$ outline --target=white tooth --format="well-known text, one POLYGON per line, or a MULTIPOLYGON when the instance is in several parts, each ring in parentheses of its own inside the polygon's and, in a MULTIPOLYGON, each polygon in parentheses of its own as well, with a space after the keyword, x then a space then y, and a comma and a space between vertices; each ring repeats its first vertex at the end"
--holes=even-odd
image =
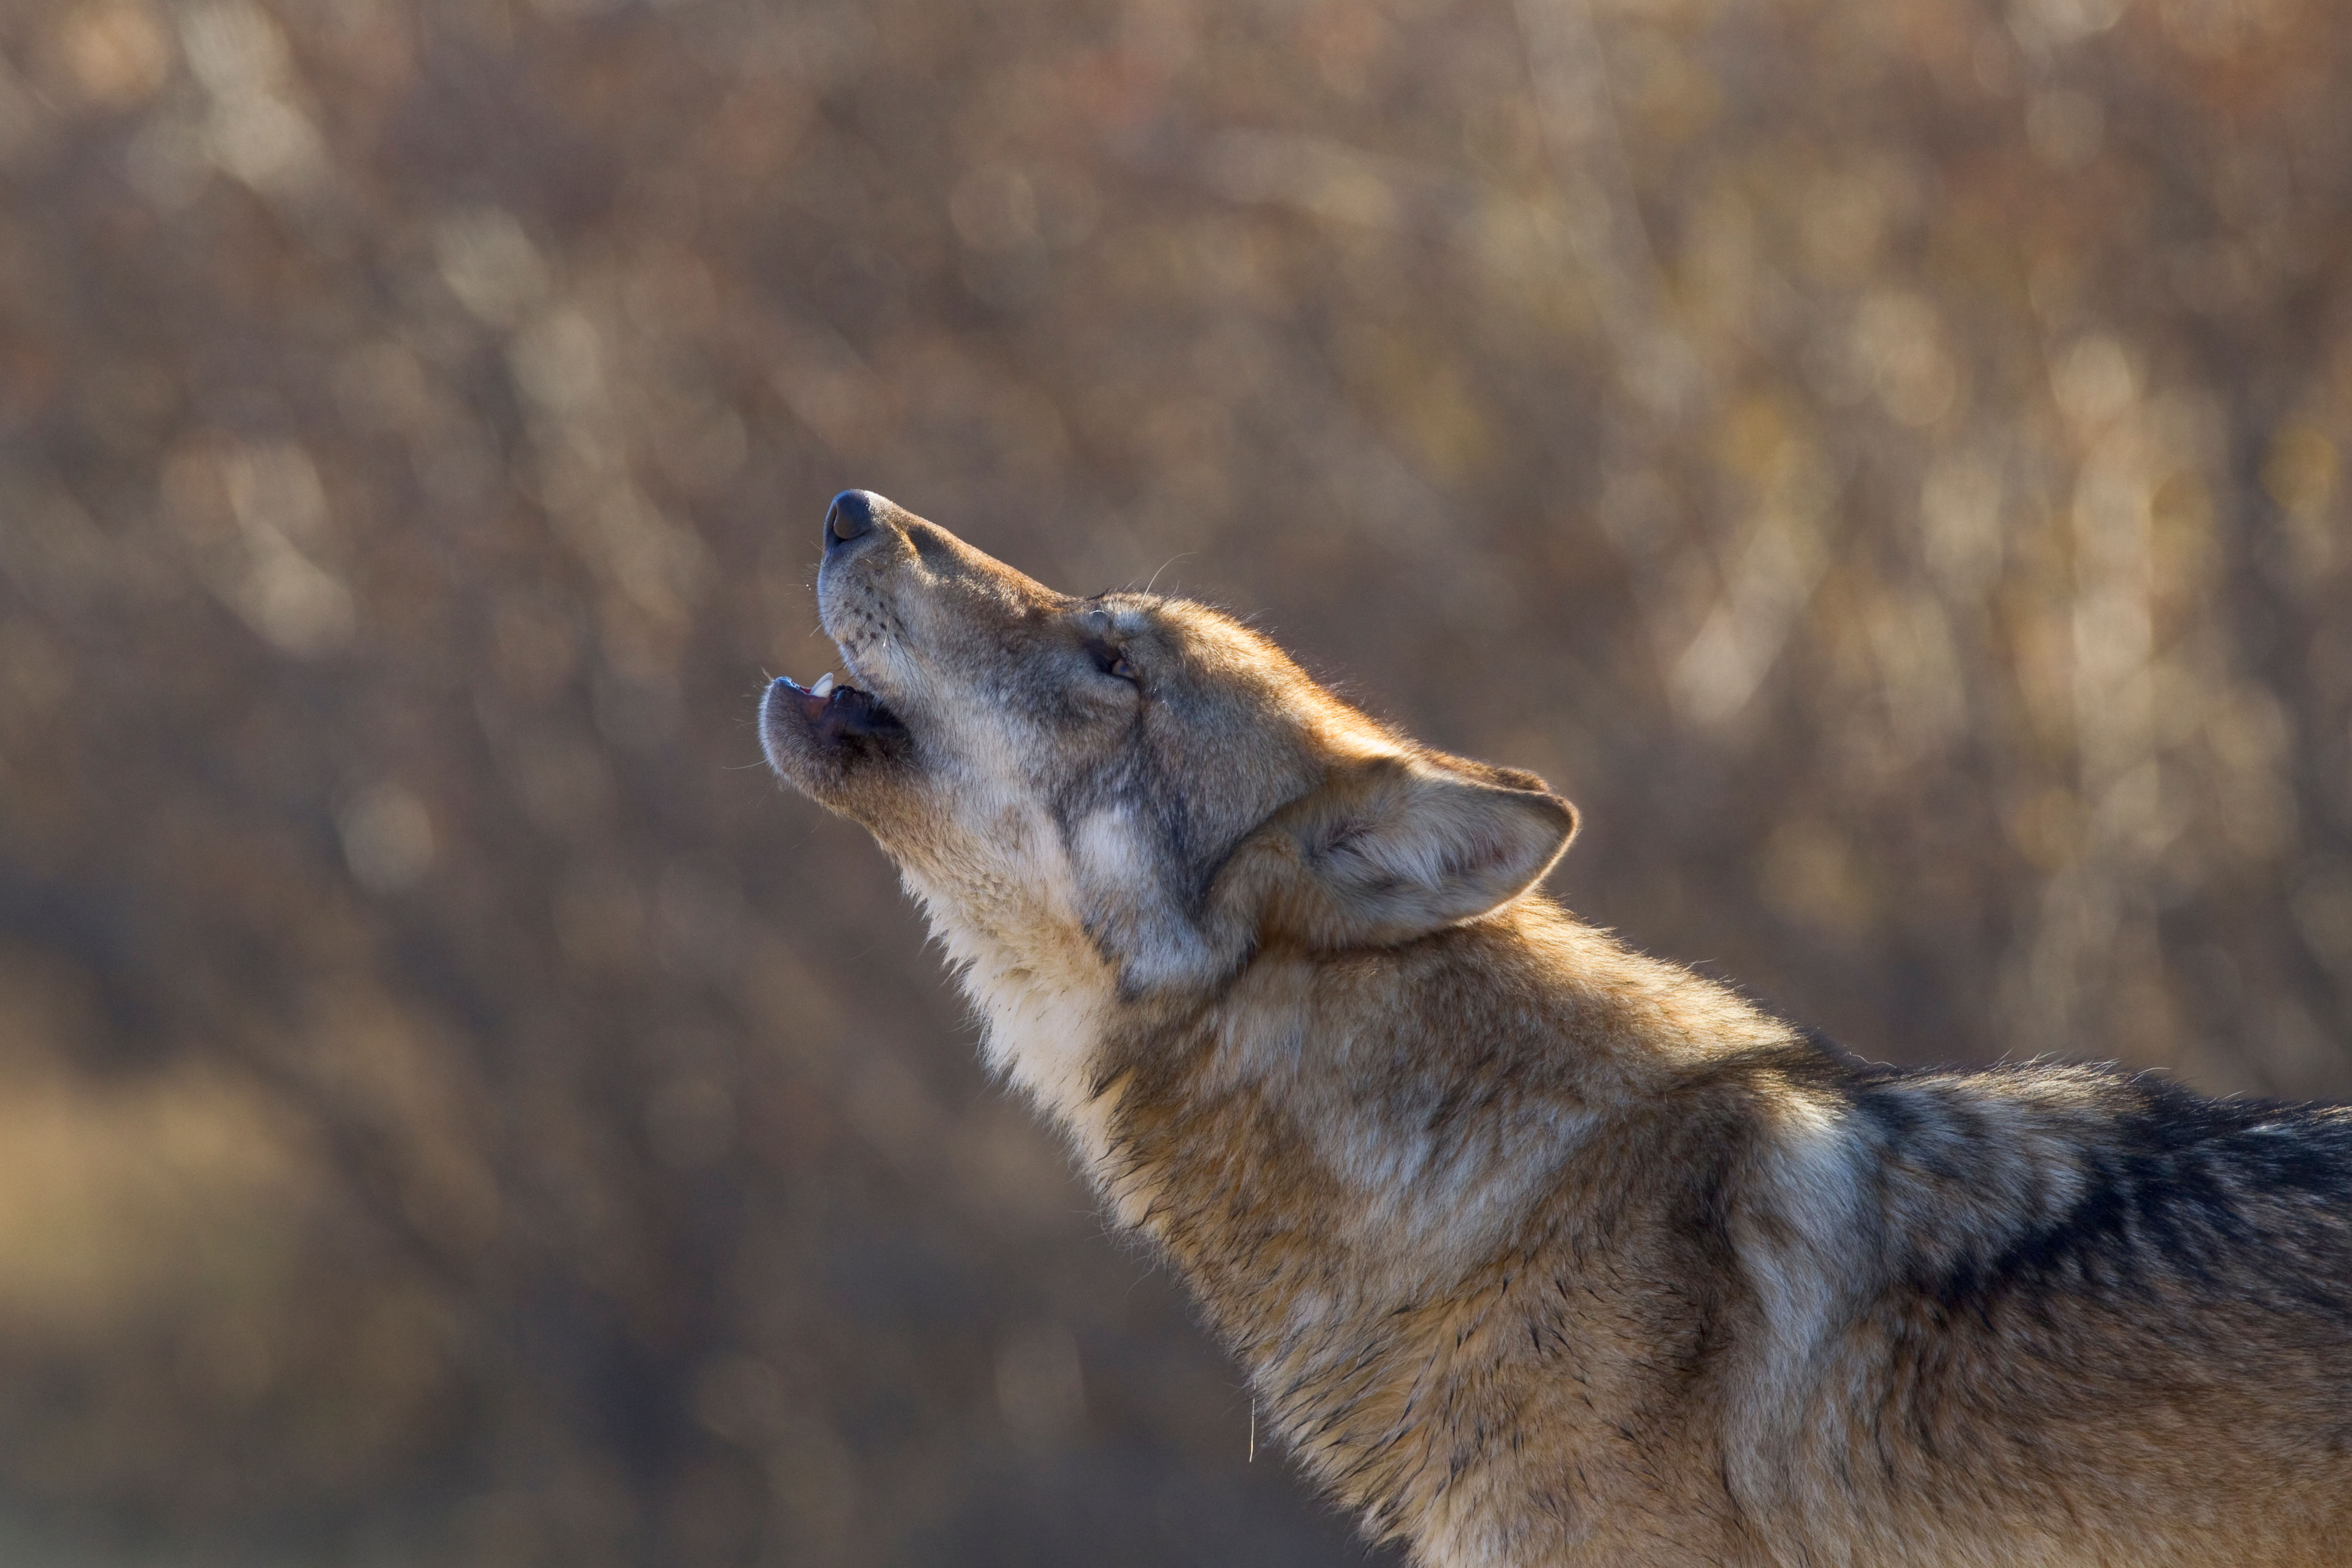
POLYGON ((824 697, 830 694, 835 686, 835 678, 832 672, 828 671, 819 679, 810 689, 812 696, 824 697))

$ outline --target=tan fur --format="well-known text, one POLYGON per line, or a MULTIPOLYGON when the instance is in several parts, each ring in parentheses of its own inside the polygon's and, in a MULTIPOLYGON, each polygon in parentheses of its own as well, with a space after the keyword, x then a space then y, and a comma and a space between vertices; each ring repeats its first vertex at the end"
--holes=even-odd
POLYGON ((875 527, 828 545, 819 605, 856 681, 882 705, 872 734, 835 735, 818 701, 782 682, 762 713, 769 754, 783 778, 868 826, 898 863, 988 1025, 988 1058, 1065 1129, 1116 1215, 1162 1249, 1248 1370, 1261 1407, 1323 1489, 1430 1568, 1604 1564, 2352 1564, 2352 1121, 2343 1110, 2211 1102, 2100 1068, 1895 1074, 1813 1046, 1713 983, 1632 952, 1530 890, 1572 836, 1574 814, 1534 777, 1429 752, 1341 704, 1255 634, 1201 605, 1142 595, 1058 595, 875 497, 875 527))

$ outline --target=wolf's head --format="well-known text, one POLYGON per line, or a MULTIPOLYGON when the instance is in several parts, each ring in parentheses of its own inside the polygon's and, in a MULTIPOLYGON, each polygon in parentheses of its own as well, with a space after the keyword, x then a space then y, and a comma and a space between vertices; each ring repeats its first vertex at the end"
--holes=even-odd
POLYGON ((1046 948, 1085 948, 1128 998, 1213 985, 1268 944, 1321 948, 1397 944, 1485 914, 1524 893, 1561 855, 1577 826, 1574 809, 1533 775, 1449 756, 1412 742, 1333 697, 1266 639, 1216 611, 1182 600, 1125 593, 1080 599, 1051 590, 877 495, 848 490, 828 510, 817 592, 823 625, 845 661, 848 681, 810 689, 779 679, 764 698, 761 731, 769 761, 785 782, 871 829, 960 949, 999 949, 1009 964, 1046 948))

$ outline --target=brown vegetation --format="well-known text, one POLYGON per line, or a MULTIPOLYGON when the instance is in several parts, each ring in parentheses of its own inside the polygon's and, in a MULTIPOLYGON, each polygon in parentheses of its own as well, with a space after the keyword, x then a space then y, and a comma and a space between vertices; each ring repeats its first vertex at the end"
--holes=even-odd
POLYGON ((1056 1148, 982 1083, 944 983, 865 835, 776 795, 749 723, 762 669, 822 670, 807 590, 825 497, 871 486, 1058 587, 1171 583, 1248 613, 1436 744, 1541 772, 1586 810, 1557 888, 1643 948, 1708 963, 1864 1053, 1916 1061, 2055 1051, 2168 1067, 2206 1089, 2352 1093, 2352 18, 2336 0, 16 0, 0 17, 0 1527, 121 1562, 293 1558, 449 1563, 1350 1561, 1355 1550, 1246 1451, 1250 1412, 1163 1282, 1102 1242, 1056 1148))

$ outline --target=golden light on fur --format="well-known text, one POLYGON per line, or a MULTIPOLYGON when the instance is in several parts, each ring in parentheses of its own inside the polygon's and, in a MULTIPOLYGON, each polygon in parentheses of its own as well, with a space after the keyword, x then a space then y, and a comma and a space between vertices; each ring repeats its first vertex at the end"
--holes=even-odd
POLYGON ((1535 776, 1433 752, 1345 706, 1264 639, 1215 611, 1174 599, 1057 595, 879 498, 847 492, 828 524, 819 605, 850 678, 824 691, 779 681, 761 714, 768 756, 785 781, 867 826, 897 861, 986 1023, 988 1058, 1065 1130, 1115 1215, 1162 1249, 1248 1370, 1263 1416, 1326 1492, 1433 1568, 1601 1564, 2307 1564, 2352 1561, 2352 1112, 2204 1099, 2090 1067, 1900 1074, 1813 1044, 1710 981, 1627 950, 1534 890, 1575 832, 1575 812, 1535 776))

